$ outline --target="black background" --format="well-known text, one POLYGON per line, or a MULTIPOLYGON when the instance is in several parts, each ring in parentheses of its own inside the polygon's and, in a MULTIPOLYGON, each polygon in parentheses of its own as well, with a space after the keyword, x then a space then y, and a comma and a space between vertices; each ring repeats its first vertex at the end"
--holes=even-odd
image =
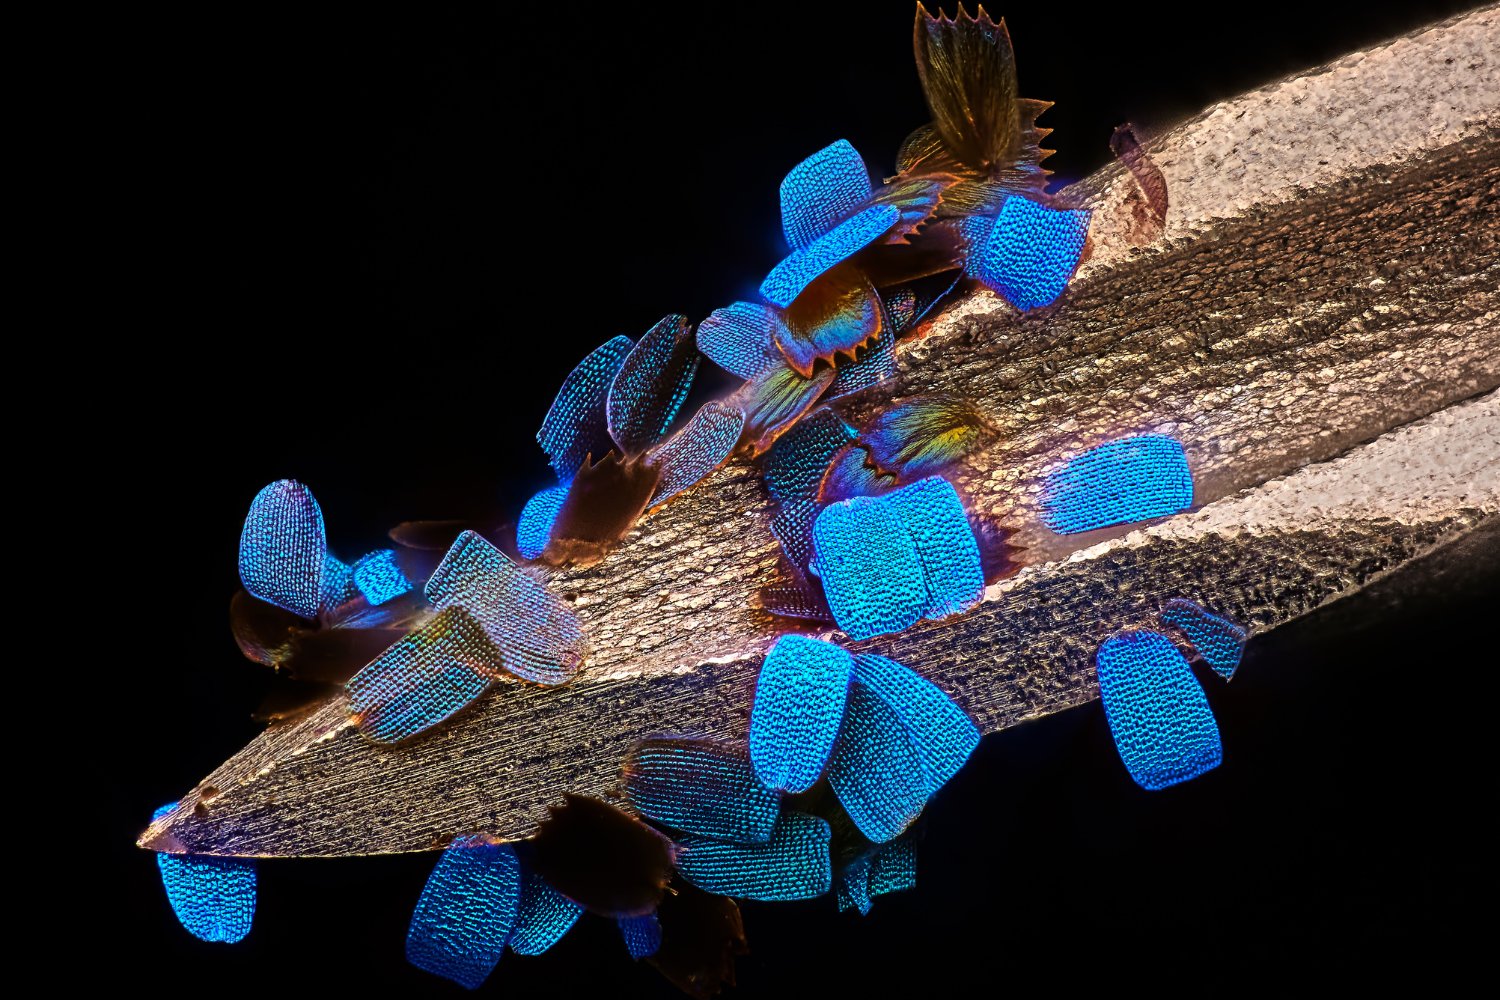
MULTIPOLYGON (((586 351, 616 333, 636 335, 669 310, 697 317, 746 294, 781 254, 776 185, 797 159, 842 136, 887 172, 902 136, 925 119, 910 53, 910 5, 900 2, 806 6, 662 4, 591 16, 562 3, 452 18, 428 12, 320 14, 200 6, 194 15, 119 23, 121 46, 98 70, 111 210, 104 240, 122 285, 109 303, 135 333, 117 335, 119 418, 102 428, 129 488, 108 515, 154 542, 137 574, 123 659, 106 683, 112 718, 105 841, 119 916, 90 969, 118 984, 182 982, 224 993, 263 987, 438 992, 446 985, 406 966, 401 943, 431 856, 263 863, 255 932, 238 948, 199 944, 174 924, 149 855, 131 846, 154 806, 177 797, 258 731, 248 718, 266 679, 238 656, 226 629, 240 519, 259 486, 288 475, 309 483, 324 506, 334 551, 349 558, 378 545, 387 526, 404 518, 514 511, 547 477, 533 434, 558 382, 586 351)), ((836 914, 832 901, 744 907, 753 953, 739 964, 743 996, 801 987, 951 992, 978 975, 998 984, 1095 980, 1167 985, 1205 962, 1213 983, 1258 970, 1291 981, 1307 965, 1342 975, 1449 969, 1474 957, 1487 799, 1487 702, 1466 696, 1467 675, 1493 667, 1493 654, 1474 654, 1492 575, 1392 613, 1303 624, 1257 641, 1233 686, 1208 685, 1226 740, 1226 764, 1202 780, 1152 796, 1133 787, 1116 758, 1098 704, 993 737, 932 807, 918 891, 881 899, 869 919, 836 914)), ((1299 2, 1211 10, 1134 4, 1092 14, 1035 5, 1008 13, 1024 95, 1051 99, 1058 179, 1078 179, 1106 161, 1109 131, 1122 120, 1160 129, 1214 101, 1468 6, 1387 2, 1347 11, 1299 2)), ((653 970, 632 965, 609 924, 587 918, 549 956, 505 961, 488 990, 671 994, 653 970)))

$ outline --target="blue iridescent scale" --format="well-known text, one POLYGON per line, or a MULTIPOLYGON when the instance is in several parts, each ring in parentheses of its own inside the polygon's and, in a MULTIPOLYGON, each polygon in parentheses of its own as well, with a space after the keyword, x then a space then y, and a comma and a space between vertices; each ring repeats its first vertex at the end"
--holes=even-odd
POLYGON ((875 205, 862 210, 804 248, 796 250, 776 266, 759 287, 761 295, 773 305, 786 308, 818 277, 878 240, 896 224, 900 217, 900 209, 889 205, 875 205))
POLYGON ((465 708, 487 690, 500 666, 500 657, 477 621, 462 608, 446 608, 417 629, 400 638, 347 682, 350 714, 363 735, 378 743, 396 743, 425 731, 465 708))
POLYGON ((546 548, 555 522, 568 494, 568 486, 559 484, 540 491, 525 504, 517 524, 517 551, 524 559, 537 559, 546 548))
POLYGON ((1041 519, 1054 533, 1069 534, 1170 515, 1191 507, 1193 499, 1193 480, 1183 448, 1177 440, 1163 435, 1140 435, 1108 441, 1067 460, 1063 466, 1047 476, 1040 495, 1041 519))
POLYGON ((678 841, 678 869, 689 882, 708 892, 756 900, 771 901, 815 898, 829 892, 832 882, 830 850, 831 828, 823 818, 787 811, 780 817, 767 843, 747 845, 693 836, 678 841))
POLYGON ((637 961, 655 954, 660 947, 662 938, 660 923, 656 913, 652 912, 641 916, 617 918, 617 924, 631 958, 637 961))
MULTIPOLYGON (((972 274, 1001 294, 1018 309, 1027 310, 1050 305, 1063 293, 1078 264, 1087 237, 1091 212, 1081 209, 1065 210, 1053 209, 1019 196, 1006 198, 995 221, 983 241, 972 253, 969 264, 972 274)), ((981 231, 977 227, 970 231, 976 236, 981 231)))
POLYGON ((759 674, 751 716, 749 743, 750 757, 758 778, 766 787, 791 792, 806 791, 821 776, 833 749, 844 714, 845 703, 854 662, 849 653, 834 644, 796 635, 782 636, 766 656, 759 674))
POLYGON ((859 654, 854 657, 856 679, 890 708, 905 729, 917 752, 930 788, 935 792, 955 775, 979 744, 980 734, 977 727, 946 693, 906 665, 876 654, 859 654))
POLYGON ((1152 631, 1129 631, 1110 637, 1099 648, 1095 658, 1101 698, 1118 753, 1135 783, 1148 790, 1157 790, 1189 780, 1217 767, 1222 759, 1222 744, 1217 724, 1206 698, 1187 661, 1168 637, 1152 631))
POLYGON ((609 389, 634 344, 629 337, 617 336, 594 350, 577 365, 564 381, 537 434, 537 440, 547 455, 560 481, 569 483, 590 453, 597 462, 611 446, 607 430, 606 402, 609 389))
POLYGON ((953 487, 940 477, 929 477, 880 496, 858 496, 823 507, 812 527, 814 563, 836 622, 852 639, 863 639, 904 629, 923 617, 935 618, 964 611, 978 603, 983 596, 984 576, 978 544, 962 502, 953 487))
POLYGON ((873 897, 914 888, 916 884, 917 846, 912 836, 908 835, 881 846, 872 856, 869 872, 868 893, 873 897))
POLYGON ((373 606, 381 605, 411 591, 413 586, 399 566, 395 552, 390 549, 382 549, 368 554, 357 561, 351 568, 352 581, 361 595, 373 606))
MULTIPOLYGON (((161 880, 171 908, 183 927, 200 940, 216 943, 237 943, 247 936, 252 927, 257 897, 257 868, 255 859, 160 852, 156 856, 161 880)), ((175 808, 176 803, 168 803, 154 811, 153 823, 175 808)))
POLYGON ((770 531, 781 547, 783 552, 793 565, 799 568, 807 566, 812 556, 812 529, 820 508, 816 501, 808 499, 792 499, 780 504, 769 525, 770 531))
POLYGON ((872 188, 869 172, 861 158, 849 141, 840 139, 806 158, 790 171, 782 181, 780 191, 783 230, 788 245, 794 250, 802 250, 827 233, 871 196, 872 188))
POLYGON ((443 853, 423 889, 409 927, 406 948, 407 959, 414 965, 472 990, 480 986, 499 962, 518 915, 521 893, 520 865, 511 846, 491 844, 477 838, 465 837, 455 840, 443 853))
POLYGON ((729 403, 717 401, 704 405, 680 431, 652 451, 650 460, 659 473, 658 485, 649 503, 652 508, 663 504, 695 485, 719 467, 728 457, 740 440, 745 421, 743 411, 729 403))
POLYGON ((762 843, 768 840, 780 810, 780 796, 760 781, 745 750, 704 740, 658 739, 644 742, 631 754, 626 766, 626 799, 637 812, 663 825, 689 833, 745 843, 762 843))
POLYGON ((643 452, 662 438, 686 399, 697 371, 700 358, 691 326, 683 315, 668 315, 644 334, 622 363, 609 388, 606 404, 608 431, 621 453, 630 457, 643 452))
POLYGON ((323 602, 323 573, 327 551, 326 534, 321 509, 310 490, 294 480, 281 480, 263 488, 253 500, 242 529, 239 554, 239 569, 242 582, 251 595, 308 619, 315 619, 323 602))
POLYGON ((521 899, 513 931, 507 946, 518 955, 538 955, 547 951, 573 927, 583 912, 583 907, 554 889, 534 872, 523 872, 521 899))
POLYGON ((921 618, 928 604, 928 591, 920 555, 898 511, 875 497, 857 497, 826 506, 817 517, 813 530, 814 567, 822 581, 825 595, 838 626, 853 639, 863 639, 903 630, 921 618))
POLYGON ((320 612, 328 612, 347 602, 363 595, 355 583, 352 567, 331 554, 325 554, 321 585, 320 612))
POLYGON ((1193 602, 1179 598, 1166 602, 1160 615, 1162 622, 1180 631, 1213 671, 1227 680, 1232 679, 1240 663, 1247 637, 1246 630, 1222 617, 1213 614, 1193 602))
POLYGON ((919 816, 931 792, 920 756, 898 715, 866 686, 856 681, 849 692, 847 718, 829 769, 829 782, 847 814, 865 837, 879 844, 890 840, 901 834, 919 816))
POLYGON ((819 486, 829 465, 841 449, 855 439, 855 432, 833 411, 825 407, 817 410, 807 416, 778 440, 765 458, 764 479, 771 497, 781 502, 798 499, 811 499, 817 495, 819 486))
POLYGON ((780 364, 780 359, 773 347, 777 329, 784 325, 776 309, 760 303, 736 302, 729 306, 715 310, 699 324, 696 334, 698 349, 720 368, 747 381, 759 378, 780 364))
POLYGON ((932 476, 901 488, 878 500, 897 512, 911 535, 922 567, 928 597, 922 616, 933 619, 963 612, 977 604, 983 597, 984 577, 978 544, 961 500, 953 487, 944 478, 932 476))
POLYGON ((841 911, 853 910, 867 916, 876 896, 914 888, 916 884, 916 844, 912 835, 908 834, 884 844, 850 862, 837 876, 837 904, 841 911))
POLYGON ((529 681, 546 684, 561 684, 572 678, 583 662, 584 650, 582 631, 576 615, 565 603, 476 532, 466 531, 460 535, 424 587, 427 597, 439 610, 454 607, 465 609, 481 626, 486 636, 501 652, 504 669, 529 681))
POLYGON ((836 876, 835 883, 836 902, 840 911, 855 910, 863 916, 868 914, 872 905, 869 889, 869 876, 870 862, 868 857, 863 856, 847 864, 836 876))

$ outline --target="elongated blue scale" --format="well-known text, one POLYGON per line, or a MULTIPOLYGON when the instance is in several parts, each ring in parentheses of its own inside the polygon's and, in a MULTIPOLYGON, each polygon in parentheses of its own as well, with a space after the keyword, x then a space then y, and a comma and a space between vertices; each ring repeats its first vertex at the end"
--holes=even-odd
POLYGON ((852 655, 832 643, 795 635, 783 635, 767 654, 758 677, 750 721, 749 750, 756 775, 766 787, 794 793, 808 790, 822 774, 838 737, 853 668, 852 655))
POLYGON ((629 337, 617 336, 597 348, 581 361, 565 379, 537 434, 537 439, 562 484, 570 482, 590 453, 598 460, 611 447, 607 429, 606 401, 611 384, 634 345, 629 337))
POLYGON ((545 953, 572 928, 585 908, 551 887, 541 877, 530 871, 524 871, 522 877, 522 893, 516 920, 508 945, 514 953, 524 955, 539 955, 545 953))
POLYGON ((696 338, 699 350, 720 368, 747 381, 759 378, 781 362, 774 345, 775 333, 783 324, 778 311, 764 304, 740 301, 714 311, 697 327, 696 338))
POLYGON ((780 810, 780 796, 760 782, 744 749, 710 740, 664 738, 645 741, 633 750, 625 765, 625 798, 636 811, 659 823, 685 832, 745 843, 767 842, 780 810))
POLYGON ((397 563, 396 553, 390 549, 381 549, 365 555, 354 564, 351 571, 353 582, 360 593, 371 606, 378 606, 409 592, 414 588, 397 563))
POLYGON ((870 861, 868 856, 861 856, 848 864, 836 874, 835 885, 837 905, 840 911, 855 910, 863 916, 869 913, 871 906, 869 887, 870 861))
POLYGON ((539 557, 549 541, 553 525, 568 495, 568 485, 559 484, 540 491, 527 501, 517 522, 517 551, 523 558, 532 559, 539 557))
POLYGON ((479 623, 461 607, 447 608, 415 630, 402 637, 352 677, 346 684, 351 716, 363 735, 378 743, 397 743, 436 725, 469 705, 487 689, 501 666, 501 656, 487 638, 479 623))
POLYGON ((727 459, 739 441, 744 427, 744 415, 738 407, 724 401, 714 401, 704 405, 679 432, 651 452, 650 462, 659 470, 658 486, 649 503, 652 508, 663 504, 708 476, 727 459))
POLYGON ((828 768, 828 779, 842 806, 861 833, 872 842, 882 843, 898 837, 919 815, 931 793, 921 755, 896 712, 857 679, 850 687, 846 720, 828 768))
POLYGON ((860 211, 805 247, 796 250, 777 265, 760 286, 760 293, 766 300, 785 309, 818 277, 878 240, 898 222, 901 210, 892 205, 875 205, 860 211))
POLYGON ((804 249, 829 231, 870 197, 872 188, 868 170, 861 157, 847 140, 840 139, 803 160, 786 175, 779 187, 783 229, 788 245, 794 250, 804 249))
MULTIPOLYGON (((257 869, 254 859, 201 855, 158 853, 156 857, 163 886, 170 906, 183 928, 200 940, 217 943, 237 943, 247 936, 252 927, 257 897, 257 869)), ((178 804, 169 803, 154 811, 153 823, 169 812, 178 804)))
POLYGON ((1146 790, 1158 790, 1192 779, 1220 765, 1222 758, 1222 743, 1216 722, 1202 689, 1187 662, 1168 637, 1152 631, 1130 631, 1111 636, 1098 649, 1095 660, 1101 698, 1118 753, 1134 781, 1146 790))
POLYGON ((1231 680, 1240 662, 1247 637, 1246 630, 1222 617, 1212 614, 1193 602, 1180 598, 1167 601, 1160 614, 1162 622, 1179 630, 1213 671, 1227 680, 1231 680))
POLYGON ((700 358, 691 326, 684 315, 665 316, 643 336, 622 363, 609 388, 606 406, 609 434, 624 456, 634 456, 651 447, 663 436, 685 401, 698 368, 700 358))
POLYGON ((868 891, 871 897, 914 888, 916 884, 916 870, 917 850, 915 840, 910 834, 881 846, 871 857, 869 870, 868 891))
POLYGON ((1039 498, 1042 520, 1054 533, 1067 534, 1170 515, 1191 507, 1193 500, 1193 480, 1181 443, 1163 435, 1140 435, 1113 440, 1090 449, 1066 461, 1063 466, 1046 477, 1039 498))
POLYGON ((361 595, 353 577, 352 567, 330 554, 326 554, 322 573, 320 607, 320 611, 327 612, 361 595))
POLYGON ((984 575, 978 544, 964 507, 955 489, 944 478, 933 476, 908 485, 884 496, 879 501, 895 510, 910 533, 922 566, 928 596, 923 616, 932 619, 963 612, 975 606, 984 596, 984 575))
POLYGON ((660 947, 662 934, 657 914, 653 912, 641 916, 617 918, 617 924, 632 960, 638 960, 654 955, 660 947))
POLYGON ((816 501, 808 499, 796 499, 783 502, 772 517, 769 525, 772 536, 777 540, 788 560, 799 568, 807 565, 812 555, 812 528, 820 508, 816 501))
POLYGON ((261 489, 252 502, 242 529, 239 554, 239 573, 246 590, 253 596, 308 619, 317 618, 323 596, 323 573, 327 551, 326 535, 322 511, 309 489, 295 480, 280 480, 261 489))
POLYGON ((903 630, 921 618, 928 604, 928 590, 923 566, 912 536, 897 510, 874 497, 856 497, 826 506, 815 519, 813 530, 813 566, 822 580, 824 592, 839 628, 855 640, 903 630))
POLYGON ((766 456, 763 477, 770 495, 779 502, 814 497, 830 463, 842 448, 854 440, 856 434, 833 410, 823 407, 806 416, 776 442, 766 456))
POLYGON ((1027 310, 1050 305, 1062 294, 1077 267, 1087 237, 1091 212, 1083 209, 1061 210, 1049 208, 1020 196, 1012 196, 1005 200, 989 234, 972 259, 973 272, 978 279, 1003 296, 1018 309, 1027 310))
POLYGON ((471 530, 461 533, 425 585, 426 596, 438 608, 462 607, 479 623, 487 637, 501 653, 504 668, 519 677, 542 684, 561 684, 572 678, 584 661, 585 645, 577 616, 557 597, 476 532, 471 530))
POLYGON ((892 710, 905 728, 921 760, 930 791, 935 792, 956 774, 980 743, 980 732, 973 722, 943 691, 908 667, 888 658, 873 654, 857 654, 855 658, 855 678, 892 710))
POLYGON ((855 431, 824 405, 800 420, 765 454, 765 487, 779 505, 771 518, 771 533, 794 568, 804 570, 813 555, 813 522, 820 508, 816 492, 834 456, 855 437, 855 431))
POLYGON ((473 990, 481 985, 499 962, 517 918, 521 895, 521 872, 516 856, 511 846, 490 844, 477 837, 460 837, 445 849, 426 883, 411 920, 406 943, 406 956, 413 965, 473 990))
POLYGON ((679 840, 678 869, 690 883, 710 893, 764 901, 779 901, 814 898, 830 891, 832 880, 830 850, 831 828, 823 818, 787 811, 779 819, 767 844, 747 845, 694 836, 679 840))

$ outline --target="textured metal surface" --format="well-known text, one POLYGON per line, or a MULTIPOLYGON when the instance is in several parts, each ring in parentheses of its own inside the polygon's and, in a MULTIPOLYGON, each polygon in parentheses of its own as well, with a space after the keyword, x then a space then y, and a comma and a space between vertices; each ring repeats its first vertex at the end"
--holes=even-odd
MULTIPOLYGON (((1144 251, 1129 248, 1132 207, 1117 165, 1084 183, 1096 209, 1094 254, 1056 310, 1021 317, 988 292, 959 301, 900 353, 897 379, 841 402, 857 414, 878 400, 943 389, 974 399, 1000 431, 993 444, 965 459, 955 483, 981 509, 1015 528, 1028 566, 968 614, 858 645, 918 668, 989 732, 1096 698, 1092 653, 1111 630, 1148 625, 1163 600, 1183 596, 1258 632, 1300 615, 1473 528, 1500 508, 1500 296, 1500 90, 1492 53, 1500 49, 1500 26, 1489 8, 1230 101, 1146 145, 1173 190, 1165 240, 1144 251), (1116 436, 1167 433, 1184 443, 1200 508, 1150 528, 1054 536, 1036 518, 1041 482, 1066 456, 1116 436), (1435 412, 1436 416, 1337 458, 1391 429, 1435 412)), ((753 469, 734 463, 645 521, 600 565, 546 572, 553 590, 571 602, 590 640, 590 659, 572 684, 553 691, 502 681, 464 719, 395 749, 369 745, 348 725, 340 702, 267 731, 146 832, 142 844, 162 849, 266 855, 331 855, 433 849, 462 829, 523 838, 564 791, 609 796, 632 742, 662 732, 744 739, 760 657, 787 623, 752 608, 750 596, 770 578, 778 547, 767 529, 772 506, 753 469)))

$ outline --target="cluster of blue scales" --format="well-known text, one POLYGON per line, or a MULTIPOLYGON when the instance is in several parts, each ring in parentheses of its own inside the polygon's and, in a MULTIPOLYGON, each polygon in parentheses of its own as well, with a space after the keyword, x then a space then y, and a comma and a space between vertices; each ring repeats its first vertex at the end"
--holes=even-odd
MULTIPOLYGON (((755 693, 748 747, 705 739, 664 738, 643 741, 626 762, 625 798, 634 811, 670 836, 673 864, 684 880, 709 893, 762 901, 808 900, 836 890, 839 908, 869 912, 872 897, 914 886, 916 853, 911 828, 927 802, 962 766, 979 742, 979 730, 943 692, 903 664, 873 654, 853 654, 833 643, 793 635, 780 638, 764 660, 755 693), (834 869, 830 820, 802 809, 797 797, 825 780, 866 843, 863 849, 834 869)), ((533 955, 562 937, 584 910, 525 871, 513 848, 466 836, 449 846, 428 880, 408 931, 407 954, 412 963, 472 988, 486 978, 506 949, 533 955)), ((634 959, 650 957, 661 946, 662 932, 654 911, 615 917, 626 948, 634 959)))
MULTIPOLYGON (((746 747, 705 740, 663 739, 642 742, 627 765, 626 800, 636 813, 667 831, 679 875, 704 891, 755 901, 803 899, 834 892, 840 908, 868 913, 873 897, 915 885, 917 849, 912 827, 928 801, 961 767, 978 743, 980 732, 948 695, 905 664, 801 635, 785 635, 766 654, 757 685, 746 747), (793 805, 822 781, 869 846, 834 869, 829 821, 793 805)), ((405 577, 389 549, 345 565, 327 552, 321 509, 306 487, 284 480, 260 491, 247 517, 241 548, 241 579, 256 598, 313 618, 327 617, 349 601, 375 606, 420 589, 434 613, 348 681, 351 714, 369 739, 393 743, 435 725, 479 696, 502 668, 537 683, 561 683, 581 666, 585 647, 576 617, 518 564, 472 530, 461 534, 428 579, 416 585, 405 577)), ((834 620, 850 639, 878 636, 973 607, 985 594, 979 547, 959 494, 945 478, 928 476, 876 496, 859 496, 818 507, 811 518, 809 566, 822 582, 834 620)), ((539 955, 570 930, 585 909, 525 869, 513 848, 476 835, 459 837, 446 849, 420 897, 407 937, 411 962, 467 986, 481 984, 505 952, 539 955)), ((1108 723, 1130 777, 1147 790, 1168 787, 1213 769, 1223 757, 1217 726, 1187 658, 1163 631, 1140 629, 1112 635, 1097 650, 1097 673, 1108 723)), ((1042 484, 1044 521, 1056 530, 1084 531, 1173 513, 1191 504, 1191 478, 1181 446, 1166 437, 1144 436, 1107 442, 1064 461, 1042 484)), ((159 854, 163 883, 182 925, 205 941, 238 941, 248 933, 255 906, 255 865, 251 859, 159 854)), ((1238 666, 1245 630, 1183 598, 1162 605, 1154 625, 1174 633, 1226 680, 1238 666)), ((768 463, 768 484, 776 497, 795 502, 849 435, 814 420, 768 463), (822 438, 824 453, 809 464, 807 443, 822 438)), ((616 918, 631 957, 649 957, 660 947, 662 931, 654 912, 616 918)))
MULTIPOLYGON (((1062 294, 1084 251, 1090 214, 1034 196, 1045 179, 1035 126, 1021 130, 1029 157, 1008 176, 970 143, 941 135, 941 121, 907 140, 898 177, 877 189, 861 156, 841 139, 797 164, 781 184, 782 227, 790 252, 759 285, 759 298, 718 309, 694 329, 685 316, 669 315, 636 340, 618 336, 591 352, 567 377, 537 436, 557 479, 524 505, 509 555, 495 537, 464 530, 434 565, 381 548, 348 564, 329 553, 321 508, 305 485, 283 479, 256 495, 242 530, 239 571, 249 597, 297 617, 300 630, 403 628, 402 634, 345 682, 351 719, 368 740, 397 745, 466 709, 504 674, 544 686, 569 682, 588 656, 579 618, 524 566, 568 543, 608 544, 635 520, 703 480, 739 447, 761 457, 787 583, 762 592, 771 613, 830 622, 850 640, 872 639, 973 608, 986 596, 985 546, 964 499, 944 472, 982 441, 982 420, 954 401, 908 400, 852 428, 829 403, 893 377, 897 342, 963 277, 985 284, 1022 311, 1048 306, 1062 294), (607 531, 577 483, 608 468, 647 488, 607 531), (892 253, 950 238, 956 254, 932 281, 886 280, 892 253), (669 437, 704 356, 744 382, 730 397, 706 404, 669 437)), ((835 894, 839 908, 867 913, 874 897, 916 884, 915 820, 975 750, 981 734, 962 709, 912 665, 802 635, 782 635, 760 666, 746 745, 678 737, 643 741, 626 764, 625 803, 667 841, 676 874, 703 892, 768 902, 835 894), (839 848, 838 823, 857 830, 854 849, 839 848)), ((1213 769, 1223 757, 1217 726, 1184 648, 1227 680, 1238 666, 1246 631, 1186 598, 1162 605, 1152 626, 1111 635, 1097 650, 1096 669, 1107 721, 1128 774, 1144 789, 1163 789, 1213 769)), ((546 951, 574 925, 586 908, 545 882, 513 847, 477 834, 458 836, 443 852, 416 904, 405 948, 411 963, 473 989, 486 979, 506 950, 529 956, 546 951)), ((1145 434, 1105 441, 1061 461, 1039 485, 1040 521, 1053 532, 1071 534, 1171 515, 1192 506, 1193 480, 1182 445, 1167 436, 1145 434)), ((254 860, 164 853, 157 856, 169 902, 185 928, 204 941, 237 942, 249 932, 255 907, 254 860)), ((650 958, 664 943, 656 911, 611 914, 631 957, 650 958)), ((999 45, 992 21, 927 19, 929 33, 983 28, 985 45, 999 45)))

